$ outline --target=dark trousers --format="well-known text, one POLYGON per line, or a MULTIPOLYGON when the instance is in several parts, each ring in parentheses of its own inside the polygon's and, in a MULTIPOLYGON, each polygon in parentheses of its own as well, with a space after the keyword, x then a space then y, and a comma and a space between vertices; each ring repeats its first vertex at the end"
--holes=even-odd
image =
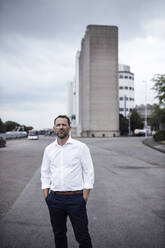
POLYGON ((79 244, 79 248, 92 248, 92 245, 90 236, 88 230, 88 221, 86 207, 86 203, 84 199, 82 194, 78 195, 57 195, 53 192, 51 192, 46 199, 47 204, 49 209, 50 217, 51 222, 54 234, 55 242, 55 247, 58 248, 68 248, 67 241, 67 234, 66 236, 67 229, 66 224, 67 220, 67 216, 69 216, 74 231, 75 237, 76 239, 79 244))

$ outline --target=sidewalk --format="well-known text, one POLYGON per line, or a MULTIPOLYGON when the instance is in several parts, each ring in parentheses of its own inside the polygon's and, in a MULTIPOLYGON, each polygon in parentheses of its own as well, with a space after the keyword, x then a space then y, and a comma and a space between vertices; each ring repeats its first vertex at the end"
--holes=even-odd
POLYGON ((143 144, 149 146, 149 147, 161 152, 165 153, 165 143, 162 143, 154 141, 155 140, 151 137, 149 138, 147 138, 143 140, 143 144))

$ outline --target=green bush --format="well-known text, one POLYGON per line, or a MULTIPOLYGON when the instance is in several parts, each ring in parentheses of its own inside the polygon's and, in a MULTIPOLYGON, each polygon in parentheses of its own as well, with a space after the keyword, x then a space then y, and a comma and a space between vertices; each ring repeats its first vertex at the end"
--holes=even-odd
POLYGON ((155 133, 153 137, 155 141, 161 141, 165 140, 165 130, 161 130, 157 132, 156 131, 156 135, 155 133))

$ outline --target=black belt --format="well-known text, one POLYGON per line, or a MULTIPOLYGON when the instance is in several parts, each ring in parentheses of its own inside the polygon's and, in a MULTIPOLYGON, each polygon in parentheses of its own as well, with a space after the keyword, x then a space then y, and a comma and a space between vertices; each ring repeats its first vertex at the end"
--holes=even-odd
POLYGON ((69 191, 52 191, 51 189, 51 192, 55 193, 53 194, 62 195, 72 195, 83 194, 83 190, 69 191))

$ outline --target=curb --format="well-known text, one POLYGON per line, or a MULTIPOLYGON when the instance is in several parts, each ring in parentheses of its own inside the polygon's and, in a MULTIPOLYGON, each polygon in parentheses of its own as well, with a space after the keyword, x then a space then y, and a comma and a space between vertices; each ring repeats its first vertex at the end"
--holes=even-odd
POLYGON ((152 140, 154 139, 151 138, 146 138, 148 139, 144 139, 142 142, 143 144, 147 146, 160 152, 165 153, 165 145, 161 145, 164 146, 163 148, 162 146, 162 149, 157 147, 157 145, 158 145, 160 144, 152 140))

